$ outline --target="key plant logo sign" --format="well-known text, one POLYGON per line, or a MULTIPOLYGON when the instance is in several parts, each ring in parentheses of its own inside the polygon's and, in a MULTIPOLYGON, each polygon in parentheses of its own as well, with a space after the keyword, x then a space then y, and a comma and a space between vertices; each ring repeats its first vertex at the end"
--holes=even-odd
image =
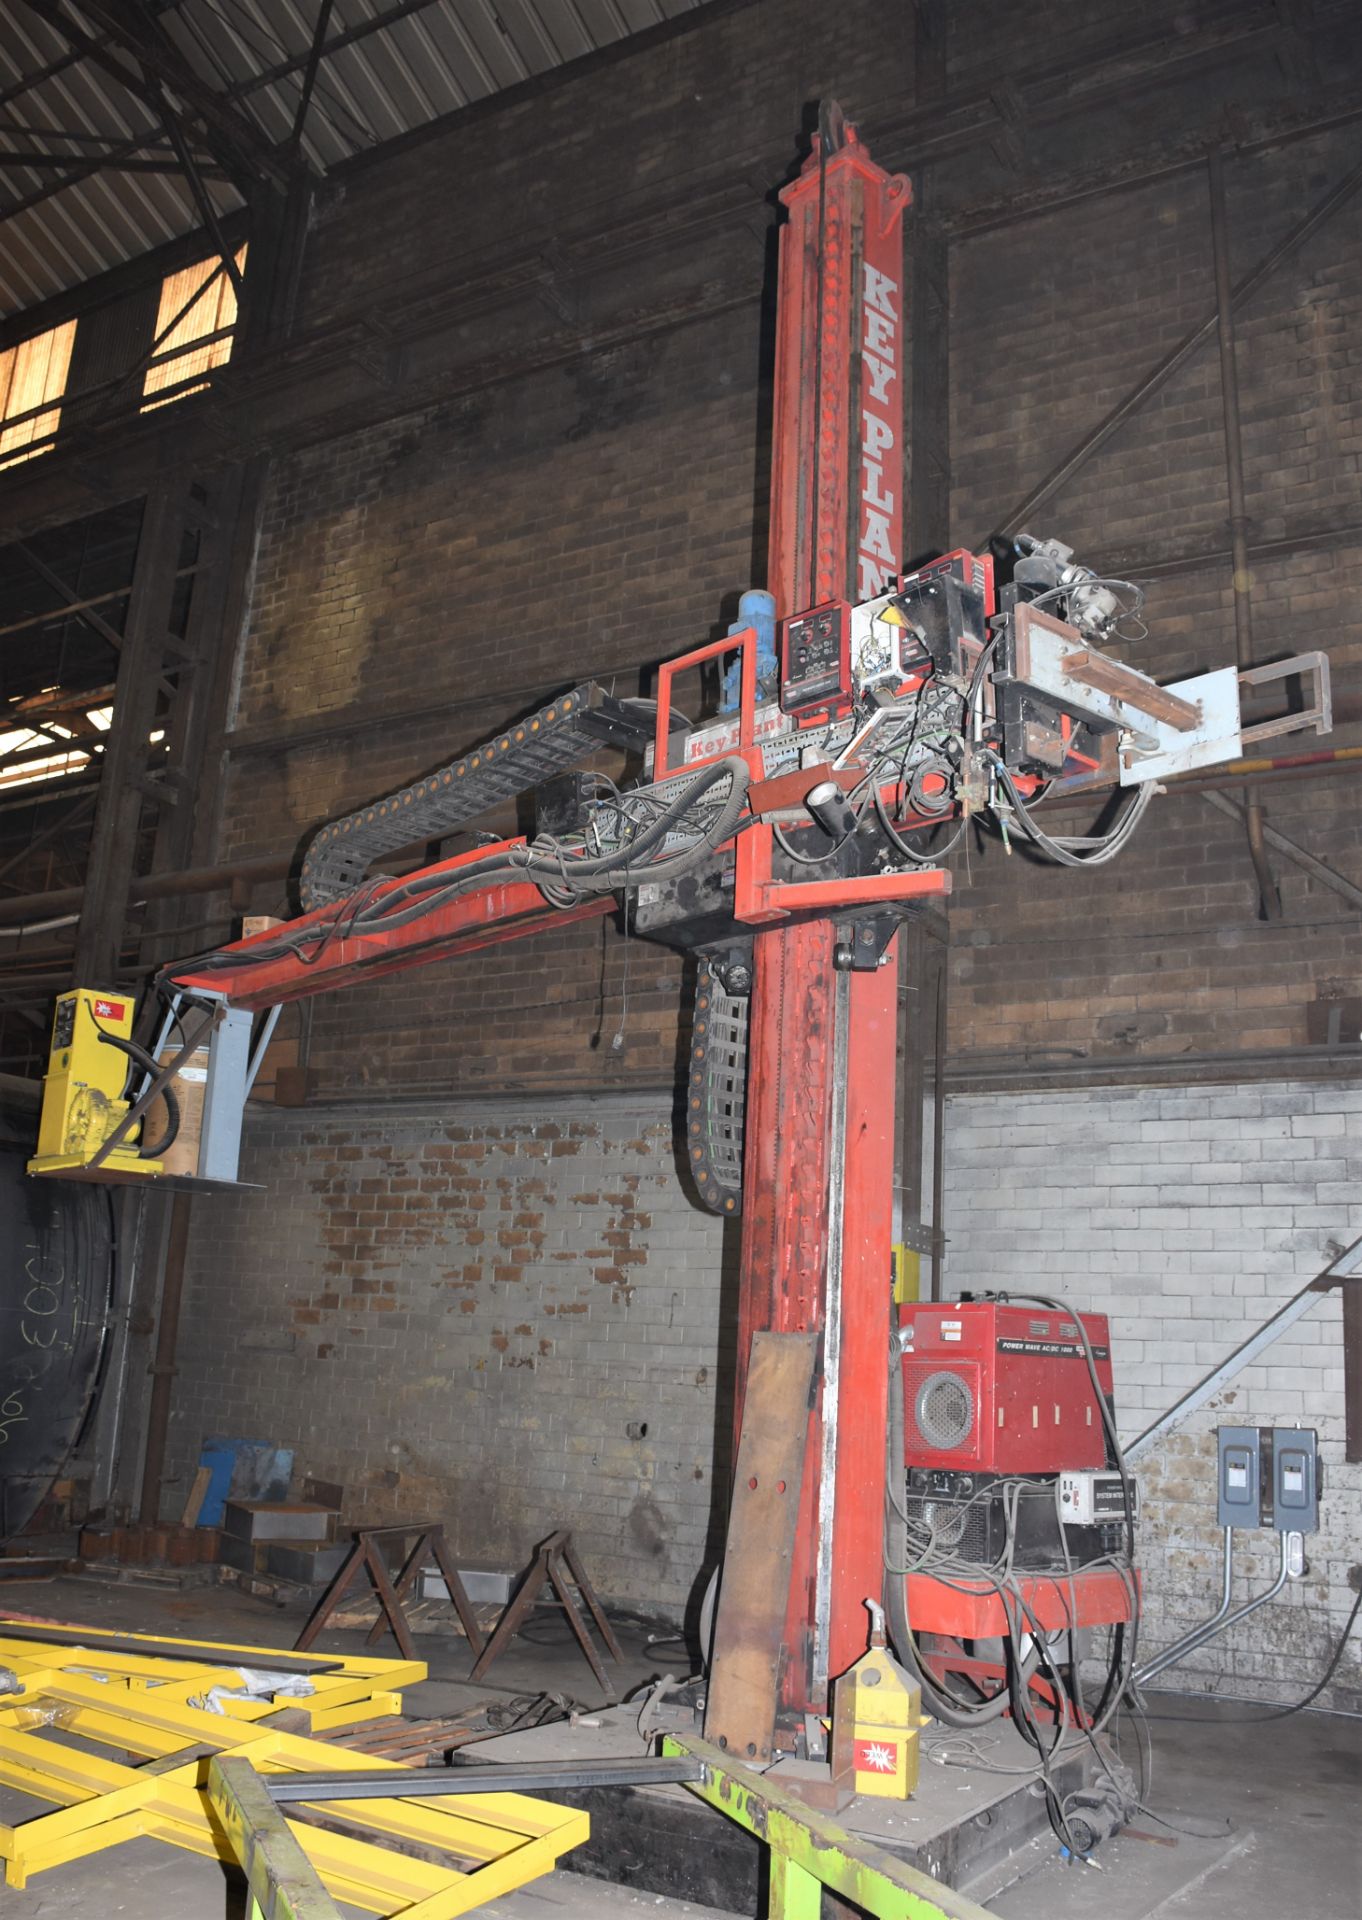
POLYGON ((900 323, 898 282, 866 261, 863 265, 861 358, 862 376, 860 506, 857 563, 858 599, 875 598, 899 566, 899 521, 898 493, 903 460, 897 449, 901 406, 889 391, 898 381, 900 323))

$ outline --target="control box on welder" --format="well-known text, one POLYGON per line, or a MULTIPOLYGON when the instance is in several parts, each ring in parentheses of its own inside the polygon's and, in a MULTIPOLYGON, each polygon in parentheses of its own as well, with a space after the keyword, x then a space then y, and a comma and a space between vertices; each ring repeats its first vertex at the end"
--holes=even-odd
MULTIPOLYGON (((900 1330, 904 1391, 905 1465, 1014 1474, 1048 1474, 1107 1465, 1107 1443, 1076 1316, 991 1300, 956 1303, 919 1303, 903 1311, 900 1330)), ((1080 1321, 1090 1343, 1102 1392, 1111 1403, 1112 1377, 1107 1317, 1084 1313, 1080 1321)))

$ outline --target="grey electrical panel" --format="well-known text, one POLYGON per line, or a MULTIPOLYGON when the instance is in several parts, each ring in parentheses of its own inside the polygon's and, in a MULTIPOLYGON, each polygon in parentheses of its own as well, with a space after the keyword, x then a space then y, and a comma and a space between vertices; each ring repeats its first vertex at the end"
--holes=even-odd
POLYGON ((1315 1430, 1279 1427, 1272 1429, 1272 1524, 1277 1532, 1312 1532, 1318 1529, 1319 1476, 1317 1435, 1315 1430))
POLYGON ((1217 1430, 1218 1459, 1217 1472, 1217 1525, 1256 1528, 1262 1524, 1260 1515, 1262 1490, 1260 1429, 1256 1427, 1222 1427, 1217 1430))

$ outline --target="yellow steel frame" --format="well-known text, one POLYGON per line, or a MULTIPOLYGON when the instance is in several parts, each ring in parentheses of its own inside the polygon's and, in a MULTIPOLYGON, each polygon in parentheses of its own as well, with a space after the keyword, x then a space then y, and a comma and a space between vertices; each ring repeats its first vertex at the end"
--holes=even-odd
MULTIPOLYGON (((0 1664, 15 1671, 23 1691, 0 1698, 0 1783, 57 1806, 14 1827, 0 1826, 0 1853, 8 1886, 23 1887, 31 1876, 140 1835, 231 1863, 236 1854, 210 1802, 207 1771, 214 1755, 245 1758, 258 1773, 391 1769, 409 1785, 413 1770, 261 1723, 278 1709, 272 1701, 229 1701, 220 1715, 187 1704, 212 1686, 240 1684, 236 1669, 220 1664, 223 1652, 240 1653, 242 1666, 268 1669, 277 1649, 213 1645, 202 1666, 133 1651, 104 1652, 6 1637, 0 1620, 0 1664)), ((332 1896, 368 1911, 409 1920, 449 1920, 551 1869, 559 1855, 588 1837, 586 1814, 507 1792, 460 1796, 455 1800, 405 1795, 391 1800, 328 1801, 324 1811, 374 1835, 359 1839, 290 1820, 289 1827, 332 1896), (381 1843, 386 1839, 445 1856, 448 1866, 398 1853, 381 1843)), ((302 1702, 316 1730, 400 1707, 395 1686, 425 1678, 423 1663, 342 1657, 335 1672, 311 1676, 316 1692, 302 1702)), ((186 1651, 208 1643, 177 1641, 186 1651)))

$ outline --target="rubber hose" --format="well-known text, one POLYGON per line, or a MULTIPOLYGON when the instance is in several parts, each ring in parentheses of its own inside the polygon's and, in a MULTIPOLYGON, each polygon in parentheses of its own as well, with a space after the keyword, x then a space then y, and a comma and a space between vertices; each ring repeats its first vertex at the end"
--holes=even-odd
MULTIPOLYGON (((163 1138, 153 1146, 148 1146, 143 1139, 138 1148, 139 1157, 150 1159, 158 1158, 175 1142, 181 1123, 181 1111, 170 1081, 159 1090, 166 1107, 167 1125, 163 1138)), ((127 1055, 132 1063, 154 1078, 163 1068, 139 1043, 100 1029, 100 1041, 115 1047, 127 1055)))
MULTIPOLYGON (((994 1697, 969 1708, 943 1694, 918 1661, 907 1614, 906 1576, 895 1570, 907 1564, 907 1523, 892 1497, 886 1497, 887 1564, 885 1571, 885 1610, 889 1641, 900 1663, 912 1674, 921 1688, 924 1705, 934 1718, 951 1727, 972 1728, 1003 1715, 1010 1703, 1008 1686, 1004 1685, 994 1697)), ((891 1342, 889 1380, 889 1422, 887 1475, 902 1474, 904 1458, 904 1405, 902 1369, 896 1343, 891 1342)))

